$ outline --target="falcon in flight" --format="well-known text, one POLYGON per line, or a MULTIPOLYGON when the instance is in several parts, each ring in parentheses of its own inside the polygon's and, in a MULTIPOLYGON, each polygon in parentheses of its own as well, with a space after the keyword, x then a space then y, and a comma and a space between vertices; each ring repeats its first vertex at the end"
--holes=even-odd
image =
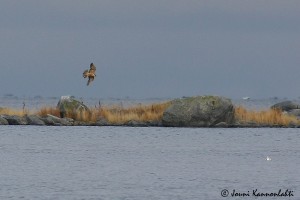
POLYGON ((94 64, 92 63, 90 64, 90 68, 89 70, 85 70, 83 73, 83 77, 86 78, 88 77, 87 87, 90 83, 91 82, 92 82, 96 76, 95 71, 96 73, 96 68, 94 64))

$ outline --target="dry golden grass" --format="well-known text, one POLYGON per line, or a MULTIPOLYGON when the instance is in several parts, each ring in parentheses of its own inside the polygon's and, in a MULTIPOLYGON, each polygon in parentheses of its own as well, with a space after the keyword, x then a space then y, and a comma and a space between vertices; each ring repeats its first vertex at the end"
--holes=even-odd
POLYGON ((60 113, 58 109, 56 108, 48 107, 44 107, 42 108, 38 111, 35 113, 40 116, 45 117, 48 115, 46 114, 50 114, 55 116, 60 117, 60 113))
POLYGON ((28 110, 26 109, 22 110, 24 109, 18 109, 4 108, 0 108, 0 116, 1 114, 12 115, 23 116, 27 114, 28 114, 32 113, 28 110))
MULTIPOLYGON (((65 117, 74 119, 74 120, 90 122, 91 121, 96 121, 96 116, 97 112, 94 110, 91 112, 84 111, 82 112, 67 112, 65 116, 65 117)), ((40 116, 45 117, 47 116, 47 114, 53 115, 59 117, 60 117, 60 113, 59 109, 50 107, 44 107, 35 113, 40 116)))
POLYGON ((283 114, 281 110, 273 110, 273 109, 258 111, 250 111, 242 107, 236 107, 235 110, 235 116, 238 121, 243 122, 254 122, 259 124, 270 125, 282 125, 286 126, 292 123, 295 124, 299 124, 299 119, 298 121, 296 117, 283 114))
MULTIPOLYGON (((89 111, 75 112, 67 112, 65 117, 71 118, 77 121, 91 122, 95 122, 100 119, 103 118, 109 122, 115 124, 119 124, 127 122, 131 120, 134 120, 142 122, 150 121, 159 120, 161 119, 164 111, 169 105, 169 103, 157 103, 159 104, 145 105, 138 105, 126 108, 119 106, 109 106, 98 108, 93 108, 89 111)), ((48 113, 55 116, 60 117, 60 114, 58 108, 44 107, 39 110, 36 114, 45 117, 48 113)))
POLYGON ((169 102, 165 102, 167 103, 163 103, 148 105, 140 105, 127 108, 123 108, 121 107, 115 106, 104 108, 100 111, 101 115, 111 123, 123 123, 131 120, 142 121, 140 122, 153 121, 160 120, 162 117, 163 113, 170 104, 169 102))

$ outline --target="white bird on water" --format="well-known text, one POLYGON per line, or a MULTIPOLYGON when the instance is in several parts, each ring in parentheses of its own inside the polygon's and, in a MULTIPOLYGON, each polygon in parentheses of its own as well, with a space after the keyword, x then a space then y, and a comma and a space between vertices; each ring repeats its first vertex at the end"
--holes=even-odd
POLYGON ((250 100, 250 97, 244 97, 241 99, 246 100, 250 100))
POLYGON ((271 159, 268 155, 266 158, 267 161, 271 161, 271 159))

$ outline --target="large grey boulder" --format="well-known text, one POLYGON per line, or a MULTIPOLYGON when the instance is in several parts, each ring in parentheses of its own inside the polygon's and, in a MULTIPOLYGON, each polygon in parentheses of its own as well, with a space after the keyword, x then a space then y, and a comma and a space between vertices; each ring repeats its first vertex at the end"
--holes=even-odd
POLYGON ((0 125, 9 125, 8 121, 4 118, 0 116, 0 125))
POLYGON ((181 99, 177 99, 171 102, 171 104, 166 110, 163 114, 162 121, 163 126, 180 127, 211 127, 223 122, 229 125, 234 123, 234 107, 230 99, 224 97, 214 96, 199 96, 197 97, 190 97, 181 99))
POLYGON ((2 116, 5 120, 6 119, 10 126, 11 125, 28 125, 28 122, 26 118, 24 117, 22 117, 14 115, 1 115, 1 118, 2 116))
POLYGON ((289 111, 295 109, 300 109, 300 105, 295 103, 291 101, 284 101, 273 105, 272 107, 271 105, 271 109, 277 109, 283 111, 289 111))
POLYGON ((70 96, 62 96, 57 105, 57 107, 59 110, 60 111, 60 115, 62 118, 66 116, 66 113, 71 112, 71 113, 75 113, 85 111, 89 111, 88 107, 81 102, 75 99, 74 97, 70 96))

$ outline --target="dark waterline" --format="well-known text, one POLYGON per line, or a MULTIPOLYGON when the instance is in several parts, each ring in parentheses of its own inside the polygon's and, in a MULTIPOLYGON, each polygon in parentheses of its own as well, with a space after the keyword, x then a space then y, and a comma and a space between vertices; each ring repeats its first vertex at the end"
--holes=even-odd
POLYGON ((26 126, 0 126, 0 159, 1 163, 0 174, 0 199, 140 199, 222 199, 221 191, 227 189, 230 193, 234 190, 241 193, 256 189, 262 192, 271 192, 288 189, 294 191, 294 199, 299 199, 300 195, 300 161, 299 136, 300 132, 296 129, 243 129, 167 128, 95 127, 48 127, 26 126), (271 162, 266 160, 267 155, 272 158, 271 162))

